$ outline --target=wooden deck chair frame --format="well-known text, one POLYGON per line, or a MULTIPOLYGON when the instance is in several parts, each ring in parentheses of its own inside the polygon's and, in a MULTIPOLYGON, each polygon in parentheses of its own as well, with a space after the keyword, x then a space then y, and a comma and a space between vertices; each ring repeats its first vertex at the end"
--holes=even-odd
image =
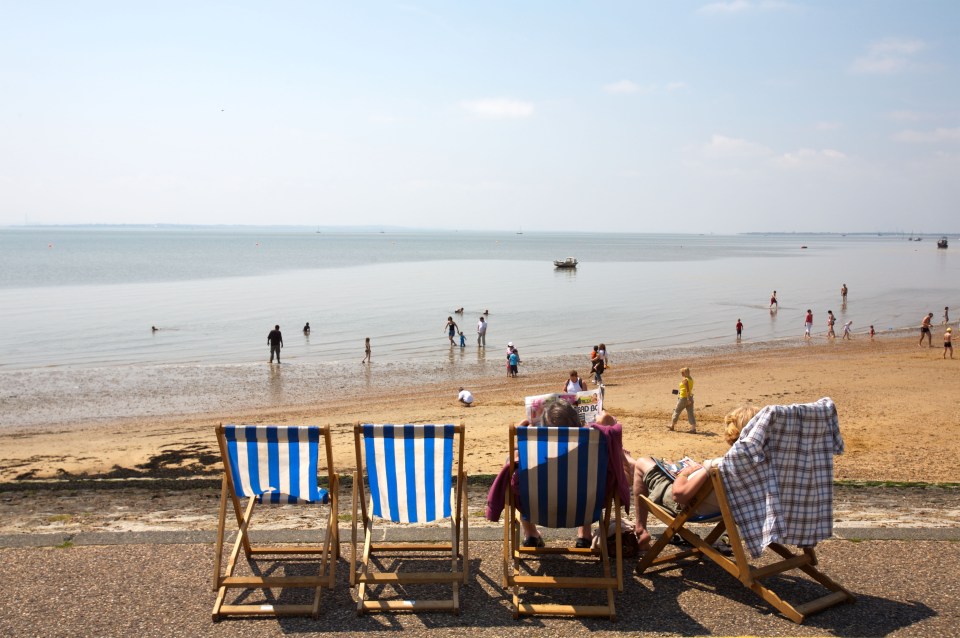
MULTIPOLYGON (((399 611, 450 611, 459 615, 461 607, 460 588, 466 583, 469 572, 469 540, 468 525, 467 476, 463 469, 465 425, 378 425, 357 423, 354 429, 356 467, 353 478, 352 552, 350 566, 350 586, 357 586, 357 613, 399 611), (378 427, 407 428, 425 433, 424 428, 446 429, 443 436, 452 432, 451 452, 455 451, 455 462, 451 457, 450 486, 455 490, 450 513, 450 541, 438 543, 406 542, 373 542, 375 507, 373 490, 364 485, 364 476, 372 470, 365 462, 364 442, 368 439, 363 430, 368 426, 374 430, 369 434, 376 436, 378 427), (377 572, 372 570, 372 559, 378 555, 403 556, 423 552, 448 553, 450 562, 450 571, 412 572, 377 572), (451 598, 436 600, 369 600, 369 588, 374 585, 387 585, 396 589, 404 585, 450 584, 452 588, 451 598), (363 530, 363 539, 358 538, 358 524, 363 530), (362 543, 359 559, 358 548, 362 543)), ((426 523, 445 518, 440 511, 426 523)), ((418 474, 425 476, 422 467, 417 466, 418 474)))
MULTIPOLYGON (((615 557, 623 556, 620 497, 616 489, 604 497, 601 517, 598 549, 554 546, 539 548, 522 546, 521 512, 517 506, 517 495, 508 483, 504 522, 503 561, 503 586, 511 592, 513 616, 518 619, 521 615, 545 615, 606 617, 612 620, 616 619, 615 594, 623 591, 622 563, 618 560, 610 561, 607 534, 612 516, 615 523, 615 557), (545 556, 573 556, 580 559, 599 558, 602 576, 565 576, 531 575, 521 573, 524 561, 542 561, 545 556), (607 605, 574 605, 523 602, 521 593, 525 589, 595 589, 606 590, 607 605), (615 571, 611 571, 611 562, 615 562, 615 571)), ((517 470, 518 426, 511 426, 509 432, 509 468, 511 477, 517 470)), ((599 431, 593 430, 600 445, 606 445, 599 431)), ((564 428, 541 428, 561 431, 564 428)), ((606 476, 601 479, 605 486, 606 476)))
MULTIPOLYGON (((318 619, 322 588, 334 588, 336 562, 340 555, 337 521, 339 481, 333 465, 329 426, 225 426, 221 424, 215 429, 224 465, 214 566, 213 589, 217 594, 213 612, 214 621, 230 616, 309 616, 318 619), (242 504, 241 495, 246 495, 241 487, 235 484, 233 467, 228 449, 228 429, 241 428, 258 428, 258 434, 263 433, 265 443, 268 430, 296 431, 300 441, 308 441, 308 431, 313 430, 319 433, 316 450, 317 458, 298 457, 308 462, 297 473, 304 480, 316 483, 316 471, 311 478, 307 468, 317 466, 325 457, 328 483, 329 506, 323 539, 311 544, 271 545, 254 545, 250 539, 250 528, 254 512, 261 499, 255 494, 249 495, 247 505, 242 504), (255 562, 262 558, 279 561, 307 556, 319 556, 318 573, 311 576, 234 576, 241 549, 249 564, 259 567, 255 562), (313 604, 225 604, 226 593, 232 589, 272 589, 305 588, 314 590, 313 604), (224 571, 222 563, 224 542, 227 529, 227 502, 232 504, 238 531, 224 571)), ((320 507, 320 503, 305 503, 304 507, 320 507)), ((275 493, 267 490, 265 498, 275 493)))
POLYGON ((751 565, 732 514, 718 468, 714 467, 709 470, 709 480, 701 487, 690 504, 675 517, 671 513, 642 495, 642 499, 650 512, 667 525, 666 530, 637 564, 637 573, 641 574, 653 567, 676 564, 688 557, 708 558, 728 572, 793 622, 800 624, 809 616, 839 603, 856 601, 853 594, 818 569, 818 561, 813 547, 803 548, 797 553, 778 542, 767 546, 782 559, 759 568, 751 565), (766 577, 787 572, 798 568, 830 592, 816 599, 797 605, 788 603, 761 582, 766 577), (686 527, 688 522, 696 522, 692 513, 715 491, 720 510, 719 520, 708 534, 702 537, 686 527), (662 552, 676 533, 693 547, 687 550, 661 556, 662 552), (725 531, 734 555, 729 558, 713 546, 725 531))

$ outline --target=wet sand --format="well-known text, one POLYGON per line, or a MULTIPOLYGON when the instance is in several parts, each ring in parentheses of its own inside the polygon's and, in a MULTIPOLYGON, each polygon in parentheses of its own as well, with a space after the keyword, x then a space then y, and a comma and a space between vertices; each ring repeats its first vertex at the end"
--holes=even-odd
MULTIPOLYGON (((634 454, 697 458, 717 456, 726 448, 720 435, 723 415, 737 405, 806 402, 830 395, 837 404, 847 453, 836 459, 837 479, 960 482, 958 427, 960 411, 954 400, 960 390, 960 359, 943 361, 941 348, 916 347, 916 336, 829 342, 821 338, 800 347, 734 350, 693 358, 665 359, 635 363, 616 360, 604 376, 607 391, 605 407, 624 423, 624 445, 634 454), (690 365, 696 382, 697 435, 668 431, 680 366, 690 365)), ((232 377, 218 374, 203 382, 224 389, 224 400, 216 409, 199 412, 181 409, 191 398, 169 394, 172 381, 138 385, 127 407, 99 386, 84 391, 80 382, 71 403, 108 404, 107 414, 88 419, 71 411, 71 405, 53 403, 48 409, 60 413, 39 424, 4 428, 0 436, 0 482, 74 476, 135 477, 168 477, 207 475, 220 471, 213 427, 218 423, 330 424, 334 430, 334 457, 338 472, 350 472, 354 463, 352 427, 355 422, 464 422, 468 429, 466 467, 471 474, 496 472, 503 460, 506 448, 505 426, 523 418, 523 396, 560 390, 569 368, 541 369, 535 364, 521 366, 521 377, 510 380, 498 364, 486 376, 466 384, 478 401, 469 409, 455 401, 459 380, 448 378, 411 388, 400 379, 366 385, 348 384, 340 392, 337 379, 316 381, 325 388, 313 402, 298 395, 292 405, 266 384, 258 395, 233 404, 232 377), (157 415, 144 414, 143 406, 152 406, 157 415)), ((206 369, 198 366, 191 373, 202 378, 206 369)), ((385 371, 373 368, 374 379, 385 371)), ((277 374, 295 376, 284 368, 277 374)))

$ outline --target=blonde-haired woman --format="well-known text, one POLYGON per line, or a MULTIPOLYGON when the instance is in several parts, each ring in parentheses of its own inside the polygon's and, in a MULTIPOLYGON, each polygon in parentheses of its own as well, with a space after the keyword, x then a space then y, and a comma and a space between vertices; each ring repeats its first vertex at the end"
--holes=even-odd
POLYGON ((674 431, 680 415, 686 409, 688 422, 691 426, 690 433, 696 433, 696 421, 694 413, 694 396, 693 391, 694 381, 691 376, 689 367, 685 367, 680 369, 681 379, 679 385, 679 389, 673 392, 679 395, 677 405, 672 416, 672 421, 669 429, 674 431))

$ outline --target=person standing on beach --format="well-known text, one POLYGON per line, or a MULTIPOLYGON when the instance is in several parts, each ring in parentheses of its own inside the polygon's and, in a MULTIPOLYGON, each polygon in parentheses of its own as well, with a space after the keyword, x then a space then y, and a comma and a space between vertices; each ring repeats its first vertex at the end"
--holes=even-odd
POLYGON ((482 347, 485 348, 485 339, 487 328, 488 327, 484 317, 481 316, 478 323, 477 330, 478 337, 477 338, 478 347, 482 347))
POLYGON ((844 325, 843 329, 843 333, 842 340, 852 340, 851 332, 852 320, 848 320, 844 325))
POLYGON ((508 358, 510 373, 510 377, 518 377, 518 368, 520 361, 518 353, 515 347, 511 352, 508 358))
POLYGON ((874 340, 875 334, 875 330, 873 325, 870 325, 869 331, 870 339, 872 342, 874 340))
POLYGON ((847 284, 843 283, 840 291, 841 295, 842 305, 845 306, 847 301, 847 297, 848 291, 847 284))
POLYGON ((577 370, 571 370, 570 373, 569 378, 564 386, 564 393, 575 393, 587 390, 586 384, 578 375, 577 370))
POLYGON ((740 318, 738 318, 738 320, 736 324, 736 340, 739 341, 741 340, 743 326, 742 322, 740 318))
POLYGON ((949 307, 945 306, 944 310, 943 319, 943 323, 944 325, 949 324, 949 307))
POLYGON ((457 324, 453 319, 452 316, 448 316, 444 329, 448 335, 450 345, 454 347, 455 343, 454 338, 459 330, 459 326, 457 324))
POLYGON ((365 340, 365 356, 361 363, 372 362, 372 352, 370 339, 368 336, 365 340))
POLYGON ((274 356, 275 354, 278 365, 280 362, 280 351, 283 345, 282 334, 281 334, 279 325, 275 325, 274 329, 268 333, 267 341, 270 347, 270 363, 273 363, 274 356))
POLYGON ((775 289, 772 293, 770 300, 770 310, 778 309, 777 291, 775 289))
POLYGON ((835 338, 835 333, 834 329, 835 321, 835 317, 832 312, 832 310, 828 310, 827 325, 828 326, 827 335, 828 338, 835 338))
POLYGON ((804 338, 807 339, 811 338, 811 331, 813 323, 813 317, 812 310, 808 308, 806 315, 804 326, 805 326, 804 334, 804 338))
POLYGON ((681 413, 686 409, 688 422, 691 426, 690 433, 696 433, 696 421, 694 413, 694 397, 693 393, 694 381, 691 376, 689 367, 685 367, 680 370, 681 378, 678 390, 674 390, 673 393, 678 394, 678 402, 672 417, 672 421, 669 430, 674 431, 681 413))
POLYGON ((925 335, 928 340, 929 347, 932 347, 932 343, 931 324, 934 313, 930 312, 922 319, 920 330, 920 337, 918 346, 922 347, 922 342, 925 335))
POLYGON ((951 358, 953 360, 952 341, 952 328, 947 326, 944 336, 944 348, 943 357, 945 360, 948 350, 951 358))
POLYGON ((459 336, 459 344, 461 348, 465 348, 465 336, 463 332, 461 331, 458 336, 459 336))

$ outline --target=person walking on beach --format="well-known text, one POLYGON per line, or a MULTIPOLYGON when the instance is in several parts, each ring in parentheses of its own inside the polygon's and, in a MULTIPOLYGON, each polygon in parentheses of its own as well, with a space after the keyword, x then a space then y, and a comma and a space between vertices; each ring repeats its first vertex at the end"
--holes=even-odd
POLYGON ((739 317, 738 320, 736 324, 736 340, 739 342, 741 339, 743 327, 742 321, 739 317))
POLYGON ((678 394, 678 400, 669 429, 674 431, 681 413, 686 409, 688 422, 691 426, 690 433, 696 433, 696 421, 694 413, 694 397, 693 393, 694 381, 691 376, 689 367, 685 367, 680 370, 681 378, 678 390, 673 390, 673 393, 678 394))
POLYGON ((453 319, 452 316, 448 316, 444 329, 448 335, 450 345, 454 347, 455 343, 454 338, 459 330, 459 326, 457 324, 453 319))
POLYGON ((770 300, 770 310, 778 309, 777 291, 775 289, 772 293, 770 300))
POLYGON ((458 336, 459 336, 459 344, 461 348, 465 348, 465 336, 463 332, 461 331, 458 336))
POLYGON ((367 363, 372 362, 372 352, 370 339, 368 336, 365 340, 365 356, 361 363, 367 363))
POLYGON ((594 376, 594 383, 598 386, 602 385, 603 383, 602 375, 605 369, 605 358, 601 354, 601 350, 600 346, 595 346, 591 355, 591 371, 594 376))
POLYGON ((813 323, 813 314, 811 309, 808 309, 806 315, 804 324, 805 328, 804 333, 804 339, 811 339, 811 331, 813 323))
POLYGON ((851 332, 852 320, 848 320, 844 325, 843 329, 843 333, 842 340, 852 340, 851 332))
POLYGON ((483 316, 481 316, 478 323, 477 330, 477 339, 478 347, 482 347, 485 348, 485 338, 487 330, 488 325, 483 316))
POLYGON ((943 358, 945 359, 949 350, 951 360, 953 358, 952 341, 952 328, 947 326, 944 336, 944 347, 943 358))
POLYGON ((925 335, 928 340, 929 347, 932 347, 932 343, 931 324, 934 313, 930 312, 922 319, 920 330, 920 337, 918 346, 922 347, 922 342, 925 335))
POLYGON ((944 325, 949 324, 949 307, 945 306, 943 316, 943 323, 944 325))
POLYGON ((275 354, 278 365, 280 362, 280 351, 283 345, 282 334, 281 334, 279 325, 275 325, 274 329, 268 333, 267 341, 270 347, 270 363, 273 363, 274 356, 275 354))
POLYGON ((586 384, 578 375, 577 370, 571 370, 570 373, 569 378, 565 383, 563 392, 568 393, 575 393, 587 390, 586 384))
POLYGON ((847 284, 843 283, 840 291, 841 295, 842 305, 845 306, 847 301, 847 297, 848 291, 847 284))
POLYGON ((870 325, 869 331, 870 339, 872 342, 874 340, 875 334, 875 330, 873 325, 870 325))
POLYGON ((828 326, 827 335, 828 338, 835 338, 835 333, 834 329, 835 321, 835 317, 832 312, 832 310, 828 310, 827 325, 828 326))

